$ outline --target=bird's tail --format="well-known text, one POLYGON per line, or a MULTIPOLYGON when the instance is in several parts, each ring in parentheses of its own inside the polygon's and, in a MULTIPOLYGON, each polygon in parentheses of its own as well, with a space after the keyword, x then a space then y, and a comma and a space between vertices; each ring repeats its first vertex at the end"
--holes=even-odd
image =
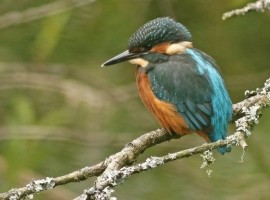
POLYGON ((231 147, 219 147, 217 150, 222 154, 227 153, 231 151, 231 147))
MULTIPOLYGON (((196 133, 200 135, 202 137, 208 142, 216 142, 216 141, 225 139, 225 136, 212 133, 213 134, 207 134, 206 132, 202 131, 197 131, 196 133)), ((223 154, 227 153, 231 151, 231 147, 225 146, 226 147, 221 147, 217 148, 218 151, 222 154, 223 154)))
MULTIPOLYGON (((209 138, 211 142, 215 142, 219 140, 223 140, 227 137, 226 136, 225 134, 215 134, 211 133, 209 138)), ((222 154, 223 154, 227 153, 231 151, 231 147, 227 146, 223 146, 225 147, 218 147, 217 150, 222 154)))

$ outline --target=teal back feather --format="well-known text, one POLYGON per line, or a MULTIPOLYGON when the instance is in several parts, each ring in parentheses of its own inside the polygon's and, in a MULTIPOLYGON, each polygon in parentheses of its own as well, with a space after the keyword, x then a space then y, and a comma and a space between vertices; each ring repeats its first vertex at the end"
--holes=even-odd
MULTIPOLYGON (((197 49, 187 49, 185 53, 171 56, 163 54, 151 54, 145 55, 144 59, 150 61, 150 63, 146 70, 150 80, 152 89, 158 99, 169 102, 175 105, 178 111, 185 120, 189 126, 189 128, 195 131, 200 130, 205 130, 212 142, 226 138, 227 132, 227 126, 232 116, 232 104, 221 75, 213 59, 197 49)), ((225 147, 218 150, 222 153, 230 150, 229 148, 225 147)))

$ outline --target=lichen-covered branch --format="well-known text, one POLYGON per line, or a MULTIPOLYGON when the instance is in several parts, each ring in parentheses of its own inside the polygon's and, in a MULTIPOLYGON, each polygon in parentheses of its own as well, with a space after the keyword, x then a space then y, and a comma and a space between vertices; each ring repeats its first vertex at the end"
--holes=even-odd
POLYGON ((252 91, 247 91, 246 94, 247 98, 233 106, 234 114, 234 119, 236 126, 236 132, 232 135, 223 140, 212 143, 206 144, 196 147, 167 155, 162 157, 154 157, 148 158, 145 162, 128 167, 127 166, 135 162, 138 156, 150 147, 169 140, 178 138, 181 136, 168 134, 164 129, 160 129, 145 134, 128 143, 121 151, 111 156, 98 164, 75 171, 69 174, 54 178, 47 178, 33 181, 24 187, 16 189, 13 189, 5 193, 0 194, 0 199, 14 199, 12 200, 22 199, 35 193, 51 189, 59 185, 86 180, 88 178, 94 176, 98 176, 94 186, 84 191, 82 195, 76 198, 76 200, 87 199, 104 199, 102 200, 110 199, 113 191, 113 188, 132 175, 144 171, 157 167, 171 161, 187 157, 204 152, 208 150, 212 151, 212 150, 222 146, 233 146, 238 145, 245 149, 247 145, 244 138, 250 136, 252 128, 259 122, 259 118, 263 109, 270 106, 270 77, 265 83, 263 88, 252 91))
POLYGON ((108 200, 112 198, 111 196, 114 191, 114 187, 123 182, 132 175, 144 171, 155 168, 168 162, 187 157, 197 154, 210 151, 219 147, 226 146, 233 146, 237 145, 242 147, 244 149, 248 148, 244 138, 250 136, 252 128, 259 122, 259 118, 263 109, 270 106, 270 78, 265 83, 263 88, 259 89, 255 91, 247 91, 246 94, 249 98, 239 103, 234 105, 234 115, 244 115, 235 121, 236 128, 236 132, 224 140, 219 141, 199 146, 189 149, 174 153, 169 153, 168 155, 160 157, 154 157, 148 158, 145 162, 132 166, 128 167, 124 167, 120 169, 113 168, 105 170, 103 174, 99 176, 94 186, 84 191, 85 192, 74 200, 84 200, 88 199, 103 200, 108 200), (254 98, 259 96, 261 98, 254 98))
POLYGON ((55 178, 47 177, 43 179, 33 181, 29 183, 24 187, 20 188, 15 188, 5 193, 0 194, 0 200, 10 200, 25 199, 26 197, 30 197, 33 195, 32 194, 51 189, 59 185, 67 184, 68 183, 73 182, 77 182, 85 180, 89 177, 93 176, 97 176, 101 174, 105 169, 106 167, 103 162, 97 164, 90 167, 86 167, 68 174, 58 177, 55 178))
POLYGON ((140 154, 150 147, 168 140, 175 139, 181 137, 178 135, 171 135, 167 133, 164 129, 157 129, 156 131, 152 131, 141 136, 137 138, 131 142, 125 145, 125 147, 119 152, 115 154, 104 160, 104 161, 92 166, 83 168, 79 170, 73 172, 69 174, 54 178, 48 177, 44 179, 33 181, 25 186, 26 187, 12 189, 5 193, 0 194, 0 200, 6 200, 13 199, 11 200, 23 199, 32 194, 50 189, 54 187, 72 182, 77 182, 85 180, 90 177, 94 176, 98 176, 105 171, 108 171, 122 168, 124 166, 133 163, 140 154))
POLYGON ((245 7, 238 9, 233 10, 225 13, 223 14, 222 19, 225 20, 234 16, 243 15, 244 15, 248 12, 253 11, 262 12, 269 11, 270 9, 270 0, 259 0, 255 2, 247 4, 245 7))
POLYGON ((203 144, 203 145, 181 151, 173 153, 170 153, 164 156, 160 157, 152 157, 148 158, 145 162, 132 166, 128 167, 124 167, 118 170, 111 170, 103 173, 96 181, 95 186, 83 191, 85 192, 74 200, 96 199, 97 200, 108 200, 114 198, 111 196, 114 191, 114 187, 123 182, 132 175, 135 174, 152 169, 165 164, 165 163, 180 159, 189 157, 193 155, 199 154, 207 151, 208 150, 212 151, 212 150, 222 146, 231 146, 239 144, 239 140, 237 135, 232 135, 234 136, 229 137, 225 140, 221 140, 213 143, 203 144))

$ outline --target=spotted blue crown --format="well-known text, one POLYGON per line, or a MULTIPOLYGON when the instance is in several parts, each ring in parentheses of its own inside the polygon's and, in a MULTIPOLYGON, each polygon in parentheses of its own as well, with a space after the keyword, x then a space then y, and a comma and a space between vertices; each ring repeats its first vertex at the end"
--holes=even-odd
POLYGON ((141 51, 150 49, 157 44, 159 44, 165 42, 174 43, 184 41, 192 41, 192 37, 191 34, 186 27, 179 23, 168 17, 164 17, 160 18, 157 18, 145 24, 136 31, 130 38, 128 44, 128 49, 131 51, 135 49, 137 50, 140 49, 141 51))

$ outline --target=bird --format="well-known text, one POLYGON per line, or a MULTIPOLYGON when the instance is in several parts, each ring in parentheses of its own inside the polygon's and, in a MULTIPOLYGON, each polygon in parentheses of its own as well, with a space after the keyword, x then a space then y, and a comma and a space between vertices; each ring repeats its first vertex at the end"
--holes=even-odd
MULTIPOLYGON (((225 139, 227 136, 228 123, 232 120, 232 102, 224 82, 221 72, 214 59, 202 51, 193 47, 192 36, 189 30, 182 24, 169 17, 159 17, 146 23, 133 33, 128 42, 127 50, 103 63, 101 67, 112 65, 126 61, 136 65, 136 82, 140 97, 145 106, 155 117, 161 126, 170 134, 178 134, 182 136, 193 133, 196 133, 203 138, 209 143, 225 139)), ((232 151, 229 145, 216 149, 222 154, 232 151)))

